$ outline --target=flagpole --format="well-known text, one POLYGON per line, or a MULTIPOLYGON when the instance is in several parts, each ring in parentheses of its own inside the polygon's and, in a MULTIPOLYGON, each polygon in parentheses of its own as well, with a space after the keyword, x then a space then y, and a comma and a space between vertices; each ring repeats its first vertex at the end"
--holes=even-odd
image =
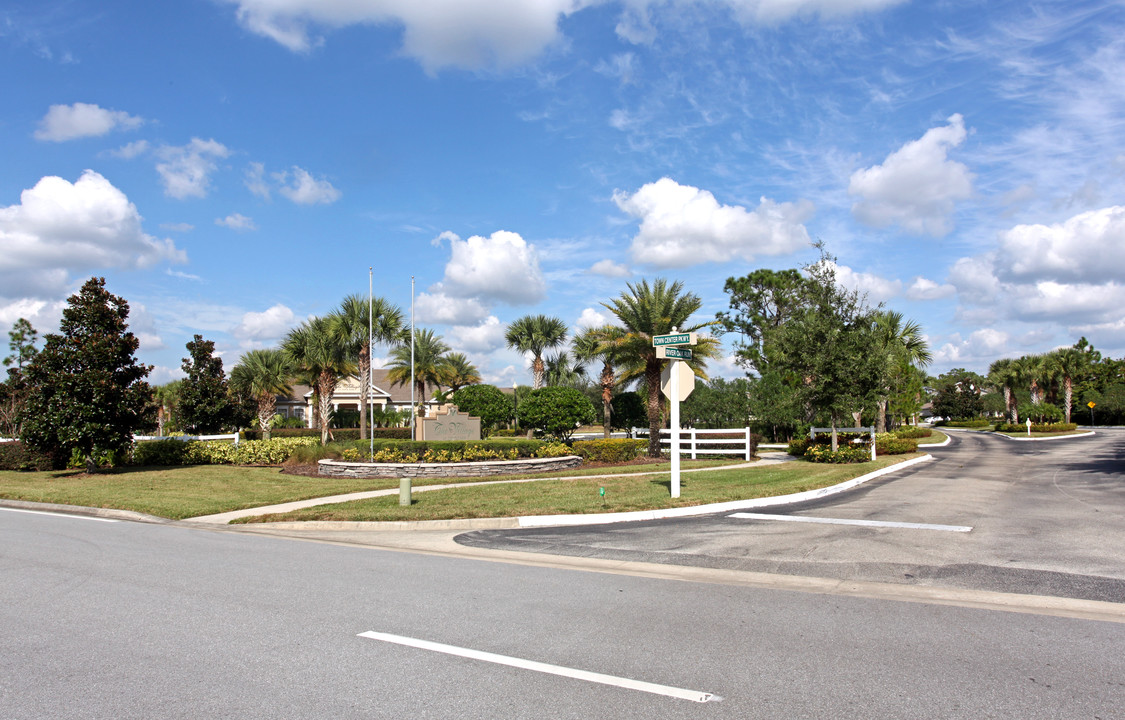
POLYGON ((368 350, 368 372, 367 385, 365 389, 365 402, 367 406, 369 420, 368 424, 369 444, 369 461, 373 461, 373 405, 371 401, 373 381, 372 361, 373 319, 373 267, 369 266, 369 275, 368 350))
POLYGON ((415 289, 415 279, 413 275, 411 278, 411 438, 416 440, 416 427, 415 372, 415 344, 414 340, 415 330, 415 301, 414 297, 415 289))

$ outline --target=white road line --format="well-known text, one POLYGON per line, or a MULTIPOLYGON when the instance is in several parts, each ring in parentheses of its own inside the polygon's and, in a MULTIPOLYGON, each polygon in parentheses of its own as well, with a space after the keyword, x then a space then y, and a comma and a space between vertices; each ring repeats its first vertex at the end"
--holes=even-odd
POLYGON ((381 641, 519 668, 635 690, 698 702, 719 701, 721 697, 707 693, 651 683, 559 666, 448 645, 407 637, 371 631, 366 631, 357 636, 381 641))
POLYGON ((789 522, 799 522, 847 525, 870 527, 930 530, 952 532, 970 532, 973 528, 969 526, 961 526, 932 524, 845 519, 753 513, 736 513, 727 517, 743 519, 770 520, 789 522))
POLYGON ((13 512, 61 517, 68 518, 88 520, 113 523, 119 520, 107 518, 103 518, 81 515, 74 515, 70 514, 28 510, 13 508, 0 508, 0 510, 13 512))

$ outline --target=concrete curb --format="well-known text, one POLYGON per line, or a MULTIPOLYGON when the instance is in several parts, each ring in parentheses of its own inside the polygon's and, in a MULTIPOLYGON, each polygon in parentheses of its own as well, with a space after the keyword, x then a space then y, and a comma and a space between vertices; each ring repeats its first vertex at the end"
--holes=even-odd
POLYGON ((53 503, 45 503, 7 499, 0 499, 0 507, 38 512, 66 514, 154 524, 172 524, 178 521, 128 510, 65 505, 53 503))
POLYGON ((540 527, 590 525, 640 521, 702 515, 757 508, 798 503, 821 498, 848 490, 875 478, 924 462, 934 460, 929 454, 899 463, 829 487, 787 495, 697 506, 648 511, 586 515, 519 516, 519 527, 540 527))
POLYGON ((1064 435, 1048 437, 1014 437, 997 432, 997 435, 1011 441, 1030 442, 1042 441, 1061 440, 1094 436, 1096 434, 1093 430, 1088 432, 1070 435, 1064 435))

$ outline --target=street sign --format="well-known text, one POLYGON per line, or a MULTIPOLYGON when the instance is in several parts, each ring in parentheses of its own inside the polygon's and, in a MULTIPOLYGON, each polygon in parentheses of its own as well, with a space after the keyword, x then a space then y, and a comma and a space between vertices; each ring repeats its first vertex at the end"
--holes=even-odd
POLYGON ((675 361, 666 365, 661 375, 661 390, 664 395, 674 402, 686 400, 693 390, 695 383, 695 373, 685 362, 675 361), (672 372, 678 373, 678 397, 673 397, 671 388, 672 372))
POLYGON ((1092 409, 1096 406, 1096 403, 1093 401, 1091 401, 1087 403, 1088 407, 1092 409))
POLYGON ((656 346, 656 354, 658 359, 669 359, 690 360, 692 357, 692 350, 686 348, 682 348, 671 346, 656 346))
POLYGON ((696 345, 698 341, 698 335, 693 332, 691 333, 677 333, 653 336, 653 347, 683 345, 696 345))

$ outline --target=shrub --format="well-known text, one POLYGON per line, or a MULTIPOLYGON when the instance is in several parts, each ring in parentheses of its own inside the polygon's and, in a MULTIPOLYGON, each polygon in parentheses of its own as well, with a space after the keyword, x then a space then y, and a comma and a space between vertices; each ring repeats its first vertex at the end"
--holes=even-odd
POLYGON ((870 461, 870 448, 860 445, 840 444, 837 451, 833 452, 829 446, 816 444, 810 446, 806 451, 804 456, 809 462, 828 463, 860 463, 870 461))
POLYGON ((587 440, 574 442, 572 446, 573 454, 577 455, 587 461, 612 463, 625 462, 635 459, 648 445, 648 440, 616 439, 602 439, 600 440, 587 440))
POLYGON ((188 443, 174 439, 167 439, 163 440, 143 441, 135 443, 133 450, 132 464, 140 466, 175 466, 184 464, 188 443))
MULTIPOLYGON (((303 428, 279 428, 271 431, 271 439, 298 437, 314 437, 319 439, 321 435, 321 430, 303 428)), ((410 440, 410 428, 370 428, 371 433, 373 438, 402 439, 410 440)), ((359 429, 334 429, 330 431, 334 442, 351 442, 359 439, 359 429)), ((261 440, 263 436, 260 430, 254 429, 243 430, 241 435, 244 440, 261 440)))
POLYGON ((531 427, 567 440, 577 427, 594 422, 595 410, 589 399, 579 390, 569 387, 547 387, 530 392, 519 406, 519 418, 522 426, 531 427))
POLYGON ((899 438, 919 439, 931 437, 933 431, 928 428, 911 427, 907 426, 895 430, 892 434, 899 438))
POLYGON ((945 420, 935 423, 935 426, 941 427, 966 428, 983 428, 990 427, 992 423, 984 418, 979 418, 970 420, 953 420, 947 421, 945 420))
POLYGON ((481 421, 482 429, 486 430, 494 428, 511 420, 514 410, 514 396, 506 394, 494 386, 481 384, 459 388, 452 396, 452 402, 457 405, 459 411, 469 415, 479 417, 481 421))
MULTIPOLYGON (((1039 424, 1033 423, 1031 426, 1031 432, 1046 433, 1053 433, 1070 432, 1077 429, 1077 424, 1073 423, 1055 423, 1039 424)), ((994 428, 995 432, 1012 433, 1026 433, 1028 429, 1026 423, 1006 423, 1002 422, 996 424, 994 428)))
POLYGON ((795 457, 804 457, 809 447, 813 445, 813 441, 806 437, 792 439, 788 444, 787 453, 795 457))
POLYGON ((33 450, 20 441, 0 443, 0 470, 33 471, 42 471, 60 468, 61 463, 56 463, 56 458, 50 453, 44 453, 33 450))
POLYGON ((918 443, 916 439, 910 438, 896 437, 896 434, 886 433, 877 435, 876 440, 876 451, 877 455, 892 455, 916 452, 918 443))

